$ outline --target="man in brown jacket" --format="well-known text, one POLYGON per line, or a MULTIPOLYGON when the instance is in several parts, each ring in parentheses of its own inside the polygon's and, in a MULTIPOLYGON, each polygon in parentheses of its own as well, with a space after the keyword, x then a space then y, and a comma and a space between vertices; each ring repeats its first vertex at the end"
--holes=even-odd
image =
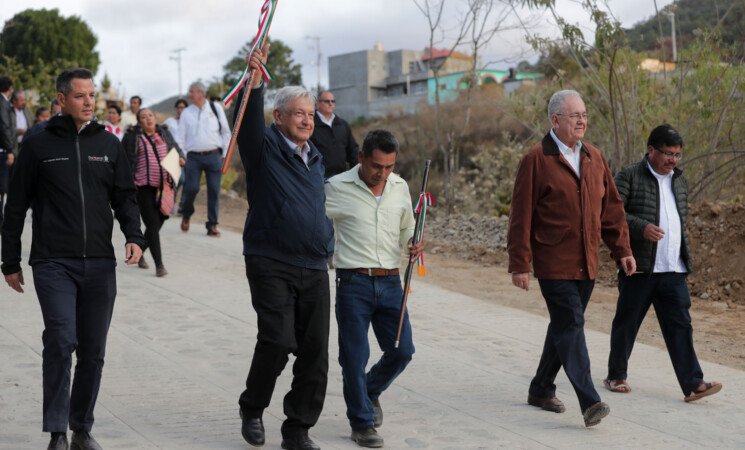
POLYGON ((565 412, 564 404, 555 396, 555 378, 562 365, 577 395, 586 427, 596 425, 610 412, 609 406, 601 401, 591 379, 589 358, 584 335, 584 313, 593 289, 598 270, 598 249, 601 237, 625 273, 629 275, 635 271, 635 262, 629 244, 629 234, 622 202, 617 191, 608 165, 598 149, 581 141, 587 128, 587 115, 584 103, 577 91, 563 90, 554 94, 549 101, 548 114, 553 127, 540 143, 526 152, 519 165, 512 198, 508 238, 509 270, 514 285, 527 291, 529 287, 529 274, 531 261, 550 315, 550 321, 539 366, 529 388, 528 404, 557 413, 565 412))

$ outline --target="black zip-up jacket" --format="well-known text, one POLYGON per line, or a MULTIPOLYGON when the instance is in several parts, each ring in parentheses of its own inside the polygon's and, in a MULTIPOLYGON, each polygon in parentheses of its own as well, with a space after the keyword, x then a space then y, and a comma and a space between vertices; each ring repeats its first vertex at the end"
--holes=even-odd
MULTIPOLYGON (((243 234, 243 254, 263 256, 293 266, 326 271, 328 254, 327 245, 333 234, 332 224, 325 212, 324 168, 322 157, 313 144, 309 142, 310 152, 307 164, 291 149, 275 124, 265 127, 264 110, 264 87, 253 89, 249 99, 237 139, 240 154, 246 173, 249 208, 243 234)), ((244 93, 240 90, 235 103, 240 104, 244 93)))
POLYGON ((15 148, 15 130, 13 126, 11 115, 13 113, 11 103, 0 93, 0 148, 6 152, 13 153, 15 148))
MULTIPOLYGON (((637 265, 637 271, 649 274, 653 273, 657 249, 657 243, 643 238, 643 231, 647 224, 660 225, 660 200, 659 183, 648 167, 648 158, 646 154, 641 161, 626 166, 617 173, 614 179, 618 192, 624 204, 629 231, 631 249, 637 265)), ((689 273, 693 271, 693 266, 687 230, 688 194, 687 182, 680 169, 675 168, 673 173, 672 188, 681 224, 682 233, 680 255, 689 273)))
POLYGON ((336 115, 330 127, 320 119, 318 111, 314 115, 314 131, 310 140, 317 148, 322 155, 325 168, 324 176, 326 179, 348 170, 347 163, 349 164, 349 168, 354 167, 358 162, 358 157, 359 147, 347 122, 336 115))
POLYGON ((112 208, 128 243, 135 243, 144 250, 147 243, 140 229, 139 211, 136 202, 136 189, 126 156, 119 140, 96 122, 91 122, 78 133, 71 115, 59 115, 50 119, 45 130, 29 137, 18 157, 9 190, 2 233, 2 272, 7 275, 21 271, 21 236, 28 207, 33 207, 33 234, 29 263, 33 264, 36 260, 60 257, 91 257, 116 258, 111 240, 113 227, 112 208))

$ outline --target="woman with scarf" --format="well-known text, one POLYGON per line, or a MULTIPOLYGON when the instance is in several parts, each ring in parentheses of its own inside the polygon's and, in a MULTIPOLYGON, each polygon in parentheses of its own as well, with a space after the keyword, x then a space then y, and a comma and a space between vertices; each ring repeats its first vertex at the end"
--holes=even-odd
MULTIPOLYGON (((179 154, 179 162, 182 167, 185 163, 184 155, 171 134, 167 129, 157 124, 154 114, 150 109, 142 108, 137 112, 137 124, 128 129, 122 142, 127 154, 138 191, 137 200, 143 222, 146 228, 145 233, 149 248, 156 265, 156 276, 162 277, 168 274, 163 264, 160 244, 159 231, 170 212, 173 205, 173 189, 174 183, 170 174, 161 166, 161 162, 166 156, 171 148, 175 148, 179 154)), ((141 258, 138 267, 146 269, 150 266, 141 258)))

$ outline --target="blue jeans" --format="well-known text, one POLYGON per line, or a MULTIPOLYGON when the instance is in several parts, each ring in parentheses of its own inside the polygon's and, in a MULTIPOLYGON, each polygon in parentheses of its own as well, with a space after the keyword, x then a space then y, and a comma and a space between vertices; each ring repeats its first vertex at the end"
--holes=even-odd
POLYGON ((208 229, 218 224, 219 201, 220 195, 222 160, 220 152, 216 152, 208 155, 198 155, 190 152, 185 166, 186 175, 186 179, 182 194, 185 198, 182 208, 183 217, 188 219, 194 214, 194 200, 200 189, 201 174, 204 172, 206 176, 208 201, 208 219, 205 225, 208 229))
POLYGON ((116 292, 115 260, 104 258, 52 258, 34 261, 32 268, 35 288, 42 312, 45 328, 42 335, 43 347, 43 432, 66 432, 68 424, 73 431, 90 431, 94 421, 94 409, 100 385, 104 360, 107 335, 113 311, 116 292), (77 357, 71 391, 70 384, 70 373, 73 351, 77 357))
POLYGON ((694 349, 691 321, 689 311, 691 304, 685 273, 634 274, 630 277, 619 271, 619 296, 611 333, 611 347, 608 365, 608 378, 612 380, 627 379, 627 371, 628 363, 638 331, 650 306, 654 305, 658 320, 674 370, 683 394, 687 396, 703 381, 703 374, 694 349))
POLYGON ((409 363, 415 350, 412 339, 412 331, 407 312, 405 316, 399 347, 394 348, 402 297, 402 288, 399 276, 372 277, 352 270, 336 269, 336 313, 339 337, 339 362, 342 368, 343 382, 343 392, 347 408, 347 416, 353 430, 374 426, 374 414, 372 400, 377 400, 409 363), (384 353, 378 362, 365 374, 365 370, 369 357, 368 329, 371 323, 379 346, 384 353))

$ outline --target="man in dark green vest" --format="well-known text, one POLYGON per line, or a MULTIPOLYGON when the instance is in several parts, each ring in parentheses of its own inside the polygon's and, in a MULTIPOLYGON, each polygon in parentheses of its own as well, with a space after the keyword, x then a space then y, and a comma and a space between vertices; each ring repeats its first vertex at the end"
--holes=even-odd
POLYGON ((647 153, 641 161, 625 167, 616 174, 615 182, 625 208, 632 251, 637 264, 637 271, 629 276, 619 270, 619 297, 611 334, 611 347, 608 366, 608 376, 604 381, 604 386, 612 392, 630 393, 631 389, 626 381, 628 363, 639 328, 650 306, 654 306, 672 363, 686 403, 720 392, 722 385, 717 382, 705 382, 693 345, 691 318, 689 312, 691 304, 686 278, 693 268, 686 226, 688 207, 688 186, 681 170, 675 167, 682 158, 683 139, 675 129, 666 124, 654 129, 649 136, 647 153))

